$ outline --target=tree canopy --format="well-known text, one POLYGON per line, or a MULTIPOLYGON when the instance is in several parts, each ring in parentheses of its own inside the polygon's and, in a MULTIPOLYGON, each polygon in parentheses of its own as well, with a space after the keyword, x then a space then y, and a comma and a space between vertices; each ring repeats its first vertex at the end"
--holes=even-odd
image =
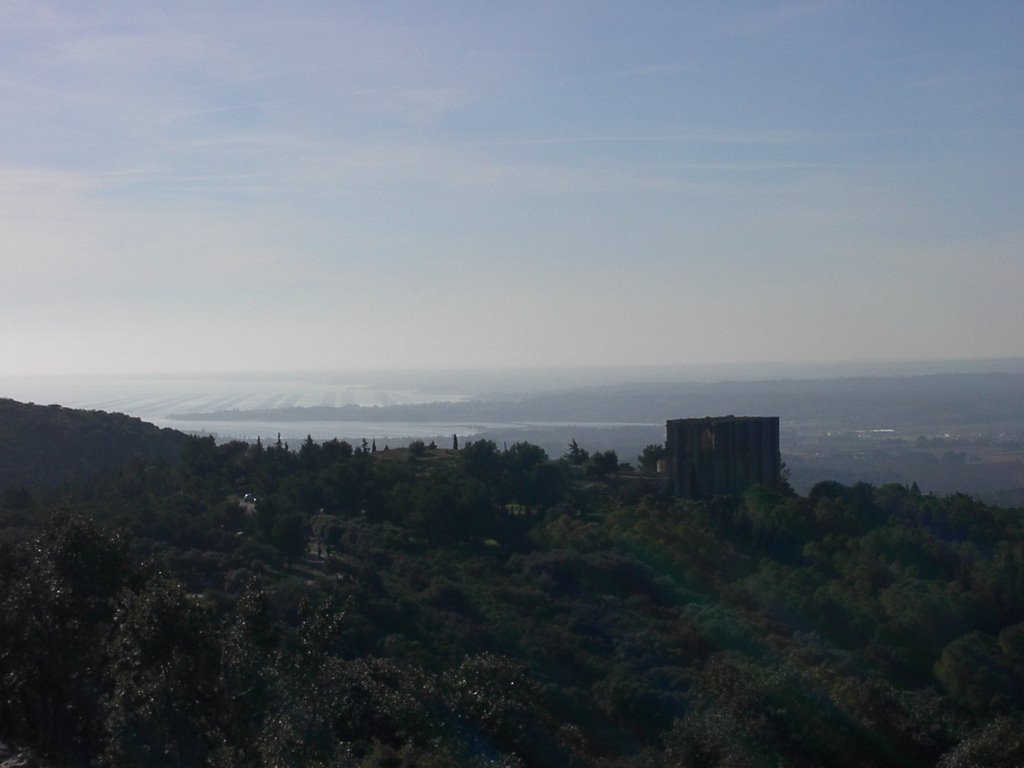
POLYGON ((905 486, 818 484, 806 498, 778 488, 755 487, 742 497, 688 503, 663 496, 655 479, 579 446, 557 461, 527 443, 504 448, 482 441, 448 449, 362 451, 340 442, 263 446, 190 439, 178 464, 137 460, 78 484, 3 501, 0 525, 0 741, 67 765, 400 765, 705 766, 1020 765, 1024 711, 1024 511, 986 506, 964 496, 934 497, 905 486))

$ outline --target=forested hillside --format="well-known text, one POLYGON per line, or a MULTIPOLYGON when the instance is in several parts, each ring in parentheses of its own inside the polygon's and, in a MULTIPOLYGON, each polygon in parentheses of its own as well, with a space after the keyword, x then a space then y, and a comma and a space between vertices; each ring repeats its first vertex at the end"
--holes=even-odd
POLYGON ((135 463, 64 491, 57 505, 43 495, 0 515, 8 534, 0 549, 0 740, 63 765, 602 766, 1018 766, 1024 751, 1024 512, 985 506, 965 496, 933 497, 904 486, 818 484, 807 497, 759 486, 741 498, 689 503, 664 498, 655 478, 619 469, 614 456, 575 449, 555 461, 527 443, 501 450, 486 440, 452 451, 423 446, 376 452, 337 441, 298 447, 228 444, 189 440, 180 466, 135 463))
POLYGON ((150 462, 177 461, 188 437, 182 433, 154 426, 139 419, 120 414, 21 403, 0 397, 0 491, 14 487, 48 486, 74 479, 84 478, 103 470, 115 469, 134 457, 150 462))

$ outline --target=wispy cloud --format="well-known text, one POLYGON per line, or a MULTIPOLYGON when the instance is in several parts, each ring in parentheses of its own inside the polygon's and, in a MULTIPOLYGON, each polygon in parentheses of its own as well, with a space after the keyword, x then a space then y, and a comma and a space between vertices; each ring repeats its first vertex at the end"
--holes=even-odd
POLYGON ((102 207, 90 198, 97 185, 85 176, 71 172, 9 167, 0 169, 0 238, 4 244, 3 267, 5 278, 3 284, 6 302, 22 303, 34 291, 45 290, 47 282, 84 278, 94 271, 108 269, 115 265, 105 249, 107 230, 110 221, 102 207))
POLYGON ((212 107, 192 109, 163 115, 163 119, 174 120, 209 115, 215 115, 224 113, 257 110, 267 107, 275 107, 295 103, 295 99, 270 99, 251 102, 212 107))
POLYGON ((463 88, 435 87, 423 87, 419 88, 379 88, 358 90, 351 93, 356 108, 361 110, 386 112, 399 117, 402 121, 419 126, 430 124, 464 106, 471 98, 469 91, 463 88))
MULTIPOLYGON (((318 3, 278 9, 249 3, 107 6, 101 13, 69 1, 9 0, 0 33, 4 64, 0 79, 0 337, 28 318, 38 324, 73 307, 85 318, 107 311, 113 329, 130 307, 140 334, 173 332, 187 316, 200 326, 247 329, 255 315, 287 337, 295 318, 280 307, 309 307, 309 348, 328 349, 372 301, 392 303, 390 327, 377 315, 363 327, 366 347, 409 349, 407 328, 415 325, 425 343, 440 327, 424 320, 423 302, 443 304, 456 292, 483 317, 498 303, 540 320, 511 343, 530 353, 547 324, 558 324, 558 296, 572 293, 593 310, 555 355, 578 344, 608 350, 604 337, 583 338, 599 322, 622 325, 644 301, 644 327, 677 327, 679 285, 706 302, 746 280, 750 306, 730 311, 748 327, 765 287, 792 297, 792 349, 798 354, 804 309, 797 296, 831 296, 840 277, 865 296, 879 280, 893 282, 886 295, 917 297, 923 284, 948 299, 960 283, 974 292, 970 309, 947 299, 943 308, 975 331, 988 295, 1004 302, 1018 280, 1020 185, 1013 172, 1023 129, 1013 14, 994 8, 972 15, 971 36, 946 17, 915 6, 913 31, 890 23, 892 11, 827 0, 745 4, 654 5, 642 13, 581 2, 508 10, 318 3), (1006 236, 1006 244, 971 263, 981 233, 1006 236), (518 279, 527 290, 496 297, 487 291, 518 279), (136 322, 154 307, 164 313, 157 327, 136 322), (598 275, 609 264, 625 265, 614 279, 598 275)), ((468 339, 459 329, 474 326, 463 308, 445 315, 453 349, 468 339)), ((61 340, 63 314, 48 339, 61 340)), ((850 319, 863 309, 850 300, 850 319)))

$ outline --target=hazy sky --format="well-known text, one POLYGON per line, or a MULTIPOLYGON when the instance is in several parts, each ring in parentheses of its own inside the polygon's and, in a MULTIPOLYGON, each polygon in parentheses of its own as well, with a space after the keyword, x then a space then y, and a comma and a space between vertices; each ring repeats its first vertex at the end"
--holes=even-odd
POLYGON ((37 372, 536 366, 1024 356, 1024 2, 1008 2, 471 2, 0 2, 0 373, 37 372))

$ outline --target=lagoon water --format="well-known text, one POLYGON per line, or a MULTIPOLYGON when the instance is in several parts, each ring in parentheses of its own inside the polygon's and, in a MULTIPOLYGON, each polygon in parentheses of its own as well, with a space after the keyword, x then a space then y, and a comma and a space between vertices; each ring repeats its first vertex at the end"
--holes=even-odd
POLYGON ((266 443, 280 438, 295 449, 308 435, 319 441, 339 438, 358 446, 360 440, 376 441, 378 448, 402 446, 415 439, 436 440, 439 445, 449 446, 453 433, 462 440, 485 438, 501 443, 523 440, 539 444, 553 456, 561 455, 570 440, 578 437, 593 449, 617 448, 624 457, 634 455, 642 445, 658 440, 664 425, 557 421, 502 422, 289 420, 247 419, 223 419, 223 411, 265 411, 276 408, 355 405, 378 406, 464 401, 477 396, 500 400, 526 392, 548 391, 615 380, 607 371, 486 371, 460 372, 357 374, 325 373, 295 374, 242 373, 175 376, 0 376, 0 397, 35 403, 124 413, 161 426, 192 434, 213 435, 220 443, 236 439, 252 442, 260 438, 266 443), (190 414, 189 419, 179 418, 175 414, 190 414))
POLYGON ((377 406, 464 401, 469 395, 454 386, 447 388, 435 379, 425 386, 393 376, 384 382, 362 377, 324 374, 275 375, 254 373, 182 376, 0 376, 0 396, 22 401, 129 414, 161 426, 192 433, 210 434, 222 441, 233 439, 275 439, 280 432, 282 440, 297 441, 309 435, 318 440, 336 438, 349 440, 374 439, 408 439, 477 434, 488 425, 354 421, 301 421, 177 419, 174 414, 195 414, 231 410, 265 410, 274 408, 348 405, 377 406))

